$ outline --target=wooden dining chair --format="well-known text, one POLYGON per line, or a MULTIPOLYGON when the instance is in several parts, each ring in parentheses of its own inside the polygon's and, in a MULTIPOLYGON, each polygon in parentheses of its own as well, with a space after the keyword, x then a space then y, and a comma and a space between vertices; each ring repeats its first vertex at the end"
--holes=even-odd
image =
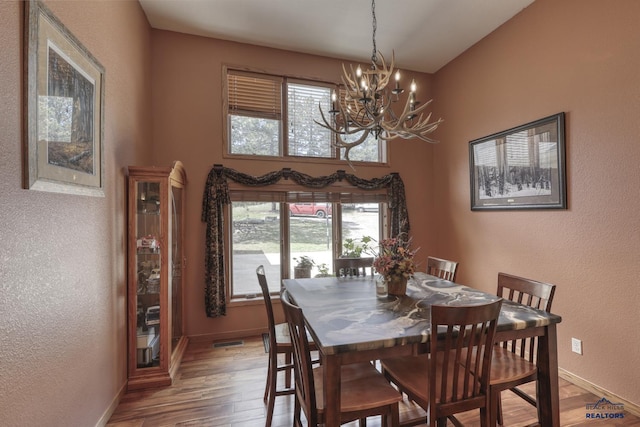
MULTIPOLYGON (((480 420, 483 427, 490 425, 490 413, 491 405, 488 387, 491 372, 490 368, 496 327, 502 300, 491 303, 471 306, 431 306, 431 332, 429 341, 431 352, 427 354, 382 360, 381 365, 385 376, 412 400, 422 407, 427 413, 427 424, 432 427, 446 425, 448 418, 457 426, 461 425, 454 414, 480 408, 480 420), (434 331, 447 331, 444 338, 434 331)), ((424 418, 420 418, 402 425, 413 425, 425 423, 424 418)))
MULTIPOLYGON (((341 366, 340 413, 341 424, 360 419, 360 426, 366 425, 366 417, 380 415, 382 419, 382 426, 395 427, 399 426, 399 403, 403 397, 386 380, 382 374, 369 362, 362 362, 341 366)), ((323 365, 313 368, 310 354, 311 350, 305 330, 305 322, 302 310, 292 303, 286 290, 281 297, 293 344, 293 354, 295 385, 294 426, 301 426, 301 411, 307 419, 308 426, 316 426, 325 422, 324 417, 323 365)))
MULTIPOLYGON (((266 427, 270 427, 272 419, 276 395, 277 396, 289 395, 294 393, 294 389, 292 386, 292 377, 293 365, 292 360, 293 348, 289 333, 289 328, 287 323, 282 323, 276 324, 271 299, 270 293, 263 265, 260 265, 256 270, 259 284, 261 288, 267 314, 269 334, 268 349, 268 369, 264 395, 263 399, 267 406, 266 427), (278 376, 279 372, 285 372, 285 379, 284 388, 277 389, 278 376), (284 363, 279 364, 278 358, 280 354, 284 355, 284 363)), ((317 350, 315 343, 311 342, 309 347, 313 350, 317 350)))
MULTIPOLYGON (((491 398, 495 405, 494 409, 498 425, 503 423, 501 396, 501 392, 507 390, 511 391, 533 406, 537 408, 537 400, 517 387, 519 386, 537 380, 538 372, 537 366, 538 348, 537 336, 516 340, 501 342, 496 347, 492 361, 491 374, 489 386, 491 398)), ((555 285, 550 284, 503 273, 498 273, 497 295, 503 298, 541 310, 550 312, 555 290, 555 285)))
POLYGON ((334 267, 337 277, 358 276, 360 276, 361 271, 363 276, 367 276, 367 268, 369 268, 372 276, 373 274, 372 267, 373 261, 373 257, 357 257, 353 258, 349 257, 343 258, 334 258, 334 267))
POLYGON ((429 256, 427 259, 427 274, 433 275, 445 280, 455 282, 455 279, 457 270, 458 262, 451 261, 439 258, 429 256))

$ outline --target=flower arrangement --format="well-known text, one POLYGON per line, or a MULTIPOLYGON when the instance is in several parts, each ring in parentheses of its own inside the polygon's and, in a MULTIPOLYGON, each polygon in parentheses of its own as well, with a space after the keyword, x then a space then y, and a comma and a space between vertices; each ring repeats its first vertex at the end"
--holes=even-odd
POLYGON ((379 245, 379 252, 373 254, 374 258, 373 267, 377 273, 387 278, 396 277, 403 277, 408 279, 414 274, 416 266, 413 258, 419 249, 413 250, 410 247, 412 238, 406 239, 404 233, 402 233, 394 238, 383 239, 379 245))

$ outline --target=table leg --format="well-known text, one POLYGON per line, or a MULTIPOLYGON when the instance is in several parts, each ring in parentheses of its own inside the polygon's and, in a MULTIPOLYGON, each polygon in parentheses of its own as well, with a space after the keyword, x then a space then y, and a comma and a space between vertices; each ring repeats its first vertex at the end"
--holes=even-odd
POLYGON ((542 427, 560 427, 560 421, 558 367, 557 346, 557 337, 556 324, 545 327, 545 334, 539 337, 537 397, 538 407, 537 405, 539 420, 542 427))
POLYGON ((325 413, 325 423, 326 427, 336 427, 340 426, 341 376, 341 361, 339 357, 335 355, 327 355, 323 358, 324 380, 324 391, 325 413))

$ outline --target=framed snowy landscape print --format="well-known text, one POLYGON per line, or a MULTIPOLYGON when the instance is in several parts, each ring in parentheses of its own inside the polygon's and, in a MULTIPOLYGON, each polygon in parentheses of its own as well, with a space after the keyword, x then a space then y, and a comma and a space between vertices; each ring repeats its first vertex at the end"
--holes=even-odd
POLYGON ((104 69, 91 54, 41 2, 34 0, 25 1, 25 57, 26 73, 24 89, 25 93, 25 150, 24 185, 27 189, 104 197, 103 141, 104 93, 104 69))
POLYGON ((564 113, 559 113, 554 115, 501 132, 474 140, 469 143, 470 153, 470 176, 471 210, 526 209, 566 209, 565 148, 564 113))

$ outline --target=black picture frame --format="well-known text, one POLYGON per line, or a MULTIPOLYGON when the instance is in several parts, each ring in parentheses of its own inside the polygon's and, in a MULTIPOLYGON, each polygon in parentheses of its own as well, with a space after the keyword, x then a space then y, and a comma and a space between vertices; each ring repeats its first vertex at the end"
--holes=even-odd
POLYGON ((24 92, 25 100, 24 171, 23 175, 24 189, 104 197, 104 158, 103 154, 104 116, 104 86, 105 70, 97 60, 45 5, 37 0, 27 0, 25 4, 25 77, 24 92))
POLYGON ((552 209, 567 209, 565 158, 565 113, 561 112, 544 118, 478 139, 469 142, 470 182, 471 210, 552 209))

